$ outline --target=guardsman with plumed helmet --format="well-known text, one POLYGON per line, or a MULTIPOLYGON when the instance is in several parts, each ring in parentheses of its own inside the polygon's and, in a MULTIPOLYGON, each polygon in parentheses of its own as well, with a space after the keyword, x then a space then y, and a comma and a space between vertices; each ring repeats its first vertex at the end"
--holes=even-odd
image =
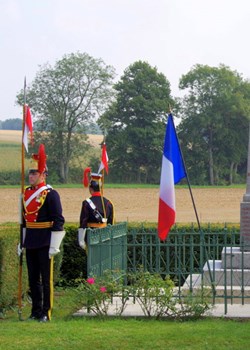
POLYGON ((28 272, 29 284, 32 301, 32 307, 29 319, 47 323, 51 318, 51 314, 53 301, 53 257, 58 253, 61 242, 65 234, 63 227, 64 223, 64 218, 62 214, 62 208, 59 194, 51 186, 46 184, 46 178, 48 174, 48 170, 46 164, 46 159, 45 146, 40 144, 38 154, 32 154, 32 164, 29 169, 29 186, 25 188, 23 199, 24 227, 23 242, 23 247, 26 248, 26 257, 28 272))
POLYGON ((114 223, 114 207, 111 201, 102 195, 101 187, 102 187, 102 174, 91 173, 91 168, 87 167, 84 171, 83 182, 84 186, 89 188, 91 196, 83 201, 80 216, 80 225, 78 231, 78 241, 80 246, 84 249, 86 249, 86 228, 102 228, 107 226, 108 224, 113 225, 114 223))

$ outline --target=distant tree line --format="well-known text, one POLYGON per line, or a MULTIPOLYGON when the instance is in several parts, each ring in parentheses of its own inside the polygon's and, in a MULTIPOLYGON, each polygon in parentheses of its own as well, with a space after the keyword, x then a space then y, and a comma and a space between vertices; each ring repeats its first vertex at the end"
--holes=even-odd
MULTIPOLYGON (((47 64, 41 68, 26 92, 26 99, 31 108, 36 124, 35 149, 40 142, 44 142, 51 161, 50 166, 57 175, 60 182, 67 183, 75 169, 71 161, 77 157, 87 155, 90 151, 84 135, 101 131, 105 137, 109 159, 109 174, 106 181, 132 183, 159 183, 163 144, 168 112, 171 108, 174 118, 181 118, 177 128, 178 135, 188 174, 192 184, 203 185, 212 185, 229 184, 245 182, 250 108, 250 83, 238 73, 223 65, 212 67, 197 64, 186 74, 180 78, 179 86, 185 93, 184 98, 174 98, 171 94, 170 84, 167 78, 149 63, 141 61, 134 62, 126 69, 118 82, 114 83, 115 73, 114 68, 105 64, 101 59, 96 59, 85 53, 67 54, 52 67, 47 64)), ((96 169, 99 159, 93 157, 88 165, 96 169)), ((17 95, 18 104, 22 105, 24 90, 17 95)))
MULTIPOLYGON (((0 130, 14 130, 21 131, 22 129, 22 122, 23 122, 21 118, 14 118, 12 119, 7 119, 4 121, 0 121, 0 130)), ((101 135, 102 133, 102 131, 97 123, 91 122, 89 122, 86 126, 86 133, 88 134, 101 135)), ((34 123, 34 127, 33 125, 34 130, 39 130, 39 123, 38 121, 34 123)))
POLYGON ((22 130, 22 119, 18 118, 14 118, 12 119, 8 119, 4 121, 0 121, 0 130, 22 130))

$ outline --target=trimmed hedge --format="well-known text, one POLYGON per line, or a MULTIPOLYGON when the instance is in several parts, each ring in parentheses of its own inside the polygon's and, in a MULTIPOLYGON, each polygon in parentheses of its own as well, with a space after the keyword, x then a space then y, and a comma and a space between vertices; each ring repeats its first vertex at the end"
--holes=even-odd
POLYGON ((74 285, 79 279, 86 278, 87 274, 87 257, 84 250, 79 246, 78 241, 78 225, 65 225, 66 234, 63 243, 63 247, 64 251, 61 268, 60 274, 61 278, 60 280, 61 284, 66 285, 74 285))
MULTIPOLYGON (((6 309, 12 306, 16 306, 18 301, 18 280, 20 265, 20 260, 17 254, 17 246, 20 240, 20 232, 19 225, 11 223, 0 224, 0 294, 0 313, 6 309)), ((28 280, 25 253, 24 249, 22 269, 22 295, 24 299, 28 290, 28 280)), ((54 263, 54 282, 57 283, 60 277, 60 272, 63 254, 63 248, 62 246, 61 253, 55 256, 54 263)))
MULTIPOLYGON (((16 304, 17 304, 18 292, 18 282, 19 262, 19 258, 17 254, 17 245, 19 241, 19 228, 17 225, 9 224, 0 225, 0 264, 1 268, 0 281, 0 310, 2 311, 7 308, 16 304)), ((28 289, 27 274, 26 264, 23 262, 22 273, 22 291, 26 291, 28 289)))

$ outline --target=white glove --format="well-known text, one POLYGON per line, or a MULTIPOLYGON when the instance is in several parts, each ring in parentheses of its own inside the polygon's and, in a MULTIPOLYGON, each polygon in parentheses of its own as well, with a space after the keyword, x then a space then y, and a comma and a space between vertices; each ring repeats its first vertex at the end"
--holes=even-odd
POLYGON ((59 253, 60 252, 60 248, 59 250, 62 241, 64 237, 66 232, 64 231, 52 231, 51 234, 51 238, 49 252, 49 258, 50 258, 55 255, 59 253))
POLYGON ((86 250, 86 245, 85 238, 86 232, 86 228, 79 228, 78 231, 78 242, 81 248, 85 250, 86 250))
POLYGON ((19 257, 20 257, 23 251, 23 248, 21 248, 21 244, 19 243, 18 242, 17 249, 17 253, 19 257))
POLYGON ((24 244, 26 236, 26 228, 25 226, 22 230, 22 240, 23 244, 24 244))
MULTIPOLYGON (((21 248, 21 245, 22 244, 18 243, 17 248, 17 255, 20 257, 24 249, 25 248, 21 248)), ((25 240, 26 234, 26 228, 23 228, 22 231, 22 243, 23 245, 25 240)))

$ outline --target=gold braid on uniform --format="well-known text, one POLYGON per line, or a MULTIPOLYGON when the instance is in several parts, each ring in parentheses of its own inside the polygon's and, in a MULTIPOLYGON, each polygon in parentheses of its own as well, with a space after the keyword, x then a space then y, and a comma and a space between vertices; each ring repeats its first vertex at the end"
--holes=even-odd
MULTIPOLYGON (((45 201, 47 195, 50 190, 47 189, 43 191, 40 195, 39 200, 41 205, 34 211, 29 212, 26 207, 24 197, 23 198, 23 202, 25 210, 26 213, 29 214, 33 214, 39 211, 43 205, 45 201)), ((37 202, 37 197, 36 200, 37 202)))

